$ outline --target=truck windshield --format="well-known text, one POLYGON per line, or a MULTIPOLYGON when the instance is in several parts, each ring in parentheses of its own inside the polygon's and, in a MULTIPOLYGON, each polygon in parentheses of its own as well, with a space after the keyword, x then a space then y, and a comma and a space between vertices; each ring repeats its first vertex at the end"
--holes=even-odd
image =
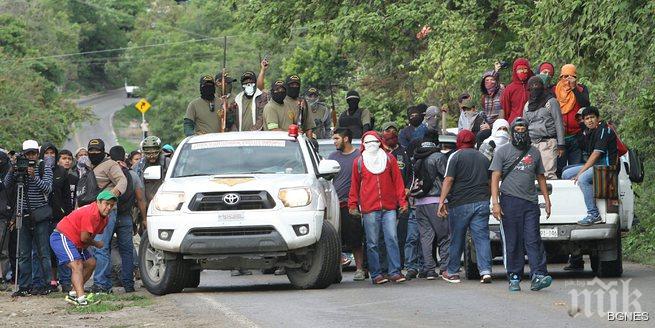
POLYGON ((185 144, 181 150, 173 172, 173 177, 179 177, 213 175, 254 174, 306 174, 307 172, 299 142, 284 140, 232 140, 230 141, 215 141, 185 144))

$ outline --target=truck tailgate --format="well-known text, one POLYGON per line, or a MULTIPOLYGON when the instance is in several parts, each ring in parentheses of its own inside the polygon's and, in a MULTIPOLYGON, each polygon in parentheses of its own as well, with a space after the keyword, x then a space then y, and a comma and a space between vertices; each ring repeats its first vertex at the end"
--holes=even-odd
MULTIPOLYGON (((550 224, 574 224, 578 221, 586 216, 587 212, 582 193, 577 185, 570 180, 548 180, 550 198, 552 206, 550 219, 546 219, 545 206, 545 202, 537 186, 537 191, 539 194, 539 205, 541 209, 541 217, 540 222, 545 225, 550 224)), ((499 223, 492 215, 490 218, 490 224, 497 224, 499 223)))

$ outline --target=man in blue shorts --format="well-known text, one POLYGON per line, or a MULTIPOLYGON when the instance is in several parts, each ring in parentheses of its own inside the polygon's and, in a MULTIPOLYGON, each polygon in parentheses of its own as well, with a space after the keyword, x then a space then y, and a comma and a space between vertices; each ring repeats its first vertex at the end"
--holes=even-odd
POLYGON ((117 201, 117 197, 106 189, 97 196, 97 201, 77 209, 61 220, 50 237, 50 245, 58 260, 59 265, 66 265, 72 270, 72 281, 73 289, 66 298, 68 302, 80 306, 89 305, 84 292, 84 284, 89 279, 95 268, 96 262, 87 247, 93 246, 97 248, 103 248, 103 242, 94 240, 95 235, 102 233, 108 221, 107 217, 117 201))

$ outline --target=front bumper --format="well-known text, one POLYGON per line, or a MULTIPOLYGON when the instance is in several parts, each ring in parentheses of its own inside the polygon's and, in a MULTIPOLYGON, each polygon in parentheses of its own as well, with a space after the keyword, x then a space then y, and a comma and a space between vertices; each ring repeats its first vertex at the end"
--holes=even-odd
MULTIPOLYGON (((615 239, 617 232, 617 228, 616 224, 598 224, 590 226, 584 226, 573 224, 571 225, 540 225, 541 233, 543 241, 585 241, 604 240, 615 239)), ((502 241, 500 230, 500 225, 489 225, 491 241, 499 242, 502 241)))
POLYGON ((226 254, 278 252, 302 248, 316 243, 320 237, 324 215, 324 211, 312 210, 284 210, 219 211, 203 212, 174 212, 169 215, 154 215, 148 217, 148 234, 151 245, 155 248, 174 253, 191 254, 226 254), (309 232, 305 235, 298 236, 293 227, 298 225, 307 225, 309 232), (159 234, 160 230, 168 230, 170 235, 169 241, 161 239, 159 234))

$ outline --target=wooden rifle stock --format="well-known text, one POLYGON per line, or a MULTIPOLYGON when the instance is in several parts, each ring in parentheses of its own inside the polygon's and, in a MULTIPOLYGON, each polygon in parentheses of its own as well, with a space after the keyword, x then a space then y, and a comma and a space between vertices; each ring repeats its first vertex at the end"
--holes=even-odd
POLYGON ((221 88, 222 92, 221 91, 222 105, 222 112, 221 119, 220 132, 225 132, 227 119, 227 113, 228 107, 226 91, 226 69, 225 66, 222 70, 221 88))

